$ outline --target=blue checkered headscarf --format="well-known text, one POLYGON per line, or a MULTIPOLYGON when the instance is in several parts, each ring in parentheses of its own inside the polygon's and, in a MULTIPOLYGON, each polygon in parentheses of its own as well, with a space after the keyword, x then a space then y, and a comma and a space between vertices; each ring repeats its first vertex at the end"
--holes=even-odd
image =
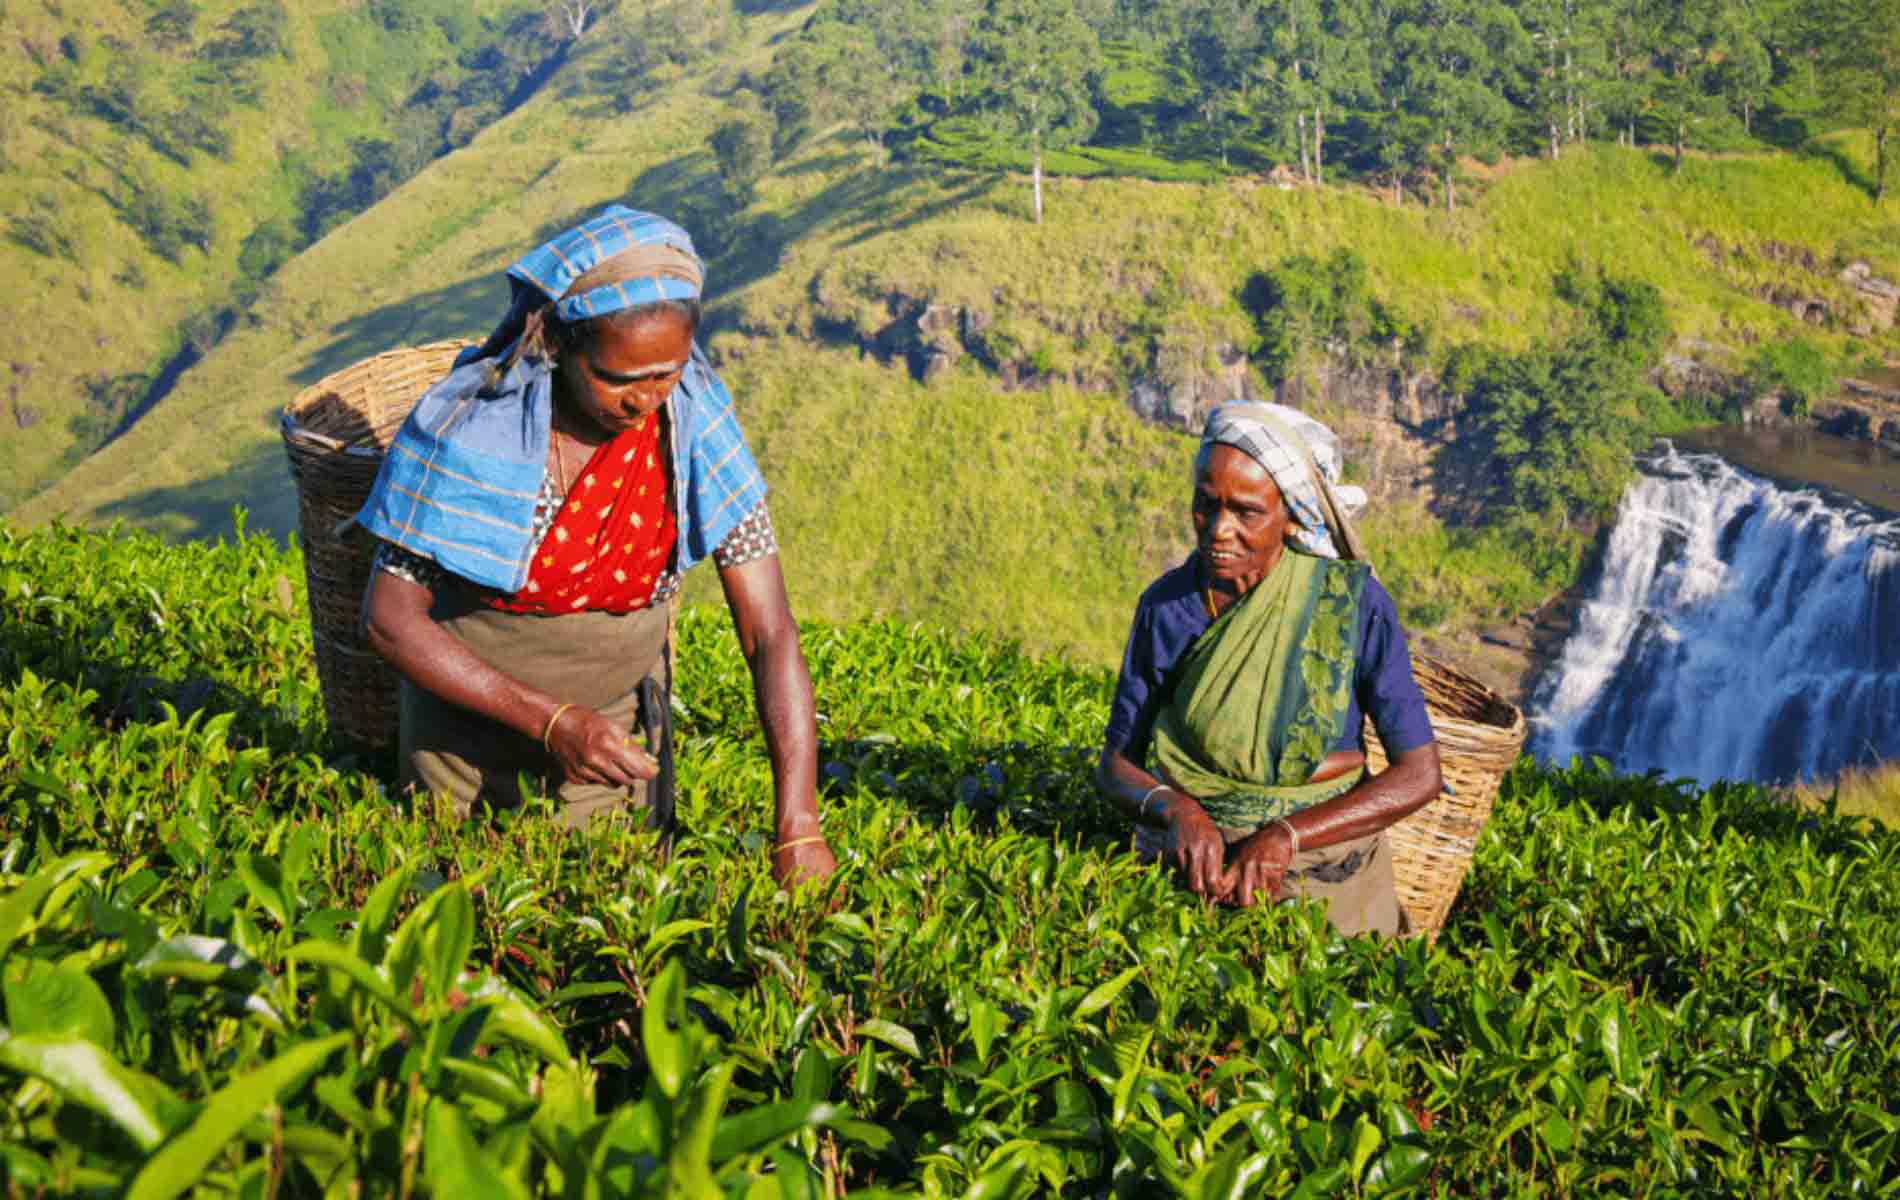
POLYGON ((548 358, 543 327, 550 318, 569 325, 659 301, 699 301, 704 285, 704 269, 688 233, 678 225, 657 215, 612 204, 592 218, 565 231, 517 260, 507 271, 512 305, 481 348, 479 356, 495 360, 490 375, 496 380, 521 357, 548 358))
POLYGON ((568 230, 516 261, 506 273, 516 289, 531 289, 543 302, 553 302, 561 320, 570 324, 640 305, 664 300, 691 301, 700 299, 705 276, 688 232, 665 218, 613 204, 591 219, 568 230), (574 285, 615 260, 624 260, 620 277, 578 290, 574 285))

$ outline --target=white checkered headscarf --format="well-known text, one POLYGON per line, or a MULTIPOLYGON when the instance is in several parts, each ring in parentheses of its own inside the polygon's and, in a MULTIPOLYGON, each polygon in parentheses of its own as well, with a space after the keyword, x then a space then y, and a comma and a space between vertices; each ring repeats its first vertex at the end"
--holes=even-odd
POLYGON ((1211 410, 1205 427, 1196 469, 1214 445, 1227 445, 1246 453, 1271 474, 1293 518, 1286 537, 1301 549, 1321 557, 1362 559, 1365 555, 1347 519, 1365 507, 1368 497, 1362 488, 1339 485, 1341 461, 1338 438, 1329 428, 1302 412, 1283 405, 1230 403, 1211 410))

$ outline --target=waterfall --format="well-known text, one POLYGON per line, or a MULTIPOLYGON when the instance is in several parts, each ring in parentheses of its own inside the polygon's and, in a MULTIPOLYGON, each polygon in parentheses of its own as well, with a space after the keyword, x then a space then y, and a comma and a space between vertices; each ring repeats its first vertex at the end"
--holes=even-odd
POLYGON ((1774 781, 1829 777, 1845 766, 1900 759, 1900 520, 1808 489, 1790 489, 1746 473, 1716 455, 1683 453, 1666 446, 1640 463, 1641 475, 1624 496, 1606 548, 1599 580, 1532 704, 1533 748, 1541 758, 1564 763, 1573 755, 1599 755, 1629 773, 1659 770, 1669 777, 1774 781))

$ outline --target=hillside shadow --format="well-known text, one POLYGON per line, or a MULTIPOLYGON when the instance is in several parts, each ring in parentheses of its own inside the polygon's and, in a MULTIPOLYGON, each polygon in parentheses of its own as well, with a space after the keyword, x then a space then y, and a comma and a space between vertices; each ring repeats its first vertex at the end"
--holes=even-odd
POLYGON ((501 276, 512 256, 497 254, 495 269, 470 278, 378 307, 331 326, 328 340, 311 352, 290 378, 305 387, 344 367, 389 349, 453 339, 480 339, 488 334, 508 307, 508 288, 501 276))
POLYGON ((329 328, 326 338, 290 376, 304 387, 343 367, 389 349, 453 338, 478 339, 487 335, 508 305, 504 269, 515 257, 615 203, 668 216, 688 229, 707 264, 713 305, 777 271, 783 251, 829 225, 847 235, 847 246, 917 225, 986 197, 1001 178, 976 174, 942 180, 946 187, 920 195, 915 185, 939 179, 930 169, 894 164, 849 166, 861 160, 843 150, 787 169, 792 172, 840 172, 832 184, 788 210, 744 218, 724 195, 715 157, 702 148, 654 165, 636 175, 622 192, 575 204, 536 229, 524 229, 518 242, 476 252, 466 261, 467 278, 360 313, 329 328))
POLYGON ((1796 147, 1794 152, 1801 157, 1822 161, 1834 166, 1844 183, 1861 192, 1871 200, 1878 194, 1877 181, 1849 154, 1840 146, 1832 142, 1809 140, 1796 147))
POLYGON ((274 422, 271 427, 273 442, 244 453, 237 463, 218 473, 184 485, 148 488, 102 506, 96 511, 99 521, 123 520, 179 540, 205 540, 234 537, 233 509, 242 506, 246 511, 246 528, 253 532, 269 532, 281 541, 298 528, 296 493, 274 422))

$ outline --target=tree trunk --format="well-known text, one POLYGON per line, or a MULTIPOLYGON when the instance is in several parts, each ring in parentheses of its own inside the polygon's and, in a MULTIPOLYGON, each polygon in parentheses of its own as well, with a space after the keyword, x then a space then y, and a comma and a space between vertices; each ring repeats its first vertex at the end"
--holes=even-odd
POLYGON ((1043 216, 1042 171, 1042 158, 1039 134, 1036 136, 1034 146, 1033 174, 1035 224, 1041 225, 1043 216))
POLYGON ((1308 182, 1312 182, 1312 174, 1310 166, 1306 129, 1306 116, 1303 108, 1296 112, 1296 139, 1299 147, 1300 169, 1302 177, 1308 182))
POLYGON ((1560 154, 1559 131, 1557 123, 1553 120, 1548 125, 1549 144, 1548 149, 1549 156, 1552 161, 1556 161, 1560 154))
POLYGON ((1572 68, 1572 51, 1566 41, 1564 69, 1566 121, 1568 125, 1568 140, 1574 143, 1578 138, 1578 128, 1575 111, 1576 101, 1572 68))
POLYGON ((1876 186, 1874 202, 1877 206, 1883 201, 1886 192, 1888 160, 1887 145, 1891 127, 1884 124, 1876 130, 1876 186))
POLYGON ((1743 96, 1744 120, 1744 126, 1745 134, 1752 134, 1752 98, 1747 96, 1743 96))
POLYGON ((1676 127, 1674 150, 1674 159, 1673 172, 1679 172, 1683 161, 1685 134, 1685 121, 1679 118, 1676 127))
POLYGON ((1451 129, 1446 127, 1444 139, 1444 159, 1443 180, 1447 213, 1455 212, 1455 196, 1453 178, 1456 162, 1451 129))
POLYGON ((1313 148, 1314 178, 1316 183, 1323 185, 1323 146, 1324 132, 1323 109, 1316 106, 1314 113, 1314 144, 1313 148))

